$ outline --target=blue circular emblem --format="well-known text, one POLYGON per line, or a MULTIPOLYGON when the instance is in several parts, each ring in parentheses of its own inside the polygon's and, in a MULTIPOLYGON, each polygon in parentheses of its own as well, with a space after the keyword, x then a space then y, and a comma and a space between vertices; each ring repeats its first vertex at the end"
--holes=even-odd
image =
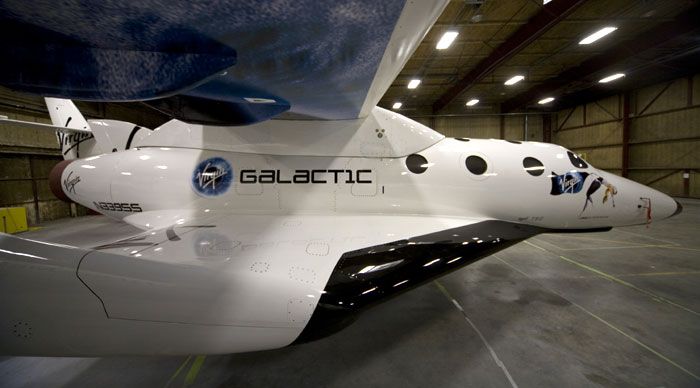
POLYGON ((217 196, 226 192, 230 187, 233 181, 233 171, 231 166, 228 161, 220 157, 213 157, 200 162, 193 172, 191 182, 193 188, 197 194, 207 197, 217 196))

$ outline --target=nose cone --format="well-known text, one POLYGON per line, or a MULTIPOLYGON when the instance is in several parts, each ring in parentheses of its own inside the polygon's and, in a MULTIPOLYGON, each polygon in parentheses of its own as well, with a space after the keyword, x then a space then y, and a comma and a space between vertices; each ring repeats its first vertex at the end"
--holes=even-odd
POLYGON ((652 208, 651 215, 654 220, 659 220, 668 218, 679 214, 682 210, 682 206, 675 200, 669 196, 653 189, 650 189, 649 197, 651 200, 651 206, 652 208))
MULTIPOLYGON (((597 172, 603 179, 597 191, 590 189, 586 192, 592 192, 588 207, 598 206, 584 212, 582 216, 593 217, 606 217, 613 226, 635 225, 644 224, 665 219, 678 214, 682 211, 682 206, 671 197, 657 190, 634 181, 628 179, 603 172, 597 172), (596 200, 599 191, 606 188, 610 191, 605 193, 610 197, 608 201, 613 200, 613 208, 605 208, 605 202, 602 207, 596 200)), ((595 188, 592 184, 590 187, 595 188)))
POLYGON ((670 216, 672 217, 681 213, 683 209, 682 205, 677 201, 675 201, 677 206, 675 212, 670 216))

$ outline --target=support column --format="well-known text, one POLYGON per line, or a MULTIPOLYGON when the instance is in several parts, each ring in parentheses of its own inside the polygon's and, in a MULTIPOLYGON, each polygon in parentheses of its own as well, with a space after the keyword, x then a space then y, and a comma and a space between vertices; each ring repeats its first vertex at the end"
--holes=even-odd
POLYGON ((502 115, 500 117, 500 130, 499 135, 500 133, 500 139, 505 139, 505 117, 506 116, 502 115))
POLYGON ((543 124, 543 142, 547 143, 551 143, 552 141, 552 130, 551 126, 552 122, 552 114, 546 114, 542 116, 543 124))
POLYGON ((625 92, 623 98, 623 105, 622 128, 622 177, 628 177, 629 173, 629 151, 630 129, 630 92, 625 92))

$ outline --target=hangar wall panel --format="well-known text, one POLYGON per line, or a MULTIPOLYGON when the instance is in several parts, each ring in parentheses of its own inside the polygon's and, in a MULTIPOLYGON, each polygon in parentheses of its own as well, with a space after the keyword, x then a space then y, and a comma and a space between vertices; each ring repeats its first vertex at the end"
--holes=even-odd
MULTIPOLYGON (((648 185, 675 196, 700 198, 700 184, 698 175, 700 171, 700 95, 700 74, 629 91, 630 98, 628 177, 641 183, 648 185)), ((593 165, 621 175, 623 174, 623 95, 619 94, 594 102, 557 112, 553 121, 553 141, 582 154, 593 165)))
POLYGON ((621 144, 622 138, 622 125, 618 122, 612 122, 614 123, 594 124, 574 129, 562 130, 556 133, 555 140, 562 145, 565 145, 573 150, 581 148, 617 145, 621 144))
POLYGON ((683 139, 700 137, 700 107, 691 107, 691 108, 660 114, 640 116, 632 121, 631 130, 631 142, 662 141, 672 139, 683 139))
POLYGON ((437 131, 449 137, 462 137, 485 138, 498 138, 500 133, 500 122, 498 116, 478 116, 476 117, 438 117, 435 121, 437 131))
POLYGON ((455 116, 437 116, 433 118, 419 117, 416 120, 448 137, 460 137, 493 139, 520 140, 524 140, 527 127, 527 140, 532 141, 543 141, 543 122, 542 115, 538 114, 532 114, 528 115, 526 123, 525 115, 501 116, 497 114, 487 114, 470 116, 469 115, 455 116))
POLYGON ((504 138, 507 140, 522 140, 524 133, 524 118, 517 116, 507 116, 503 118, 504 122, 504 138))
POLYGON ((586 125, 608 122, 612 120, 619 120, 621 117, 621 102, 619 96, 612 96, 601 100, 586 104, 586 125))
POLYGON ((635 144, 630 145, 630 164, 637 168, 672 169, 682 170, 692 166, 696 169, 700 167, 698 158, 700 153, 700 140, 692 141, 681 141, 635 144))
POLYGON ((634 101, 633 111, 638 114, 647 114, 667 111, 673 109, 682 108, 687 106, 688 86, 687 78, 683 78, 672 81, 643 88, 637 91, 634 101))
POLYGON ((28 224, 33 225, 41 222, 65 217, 75 214, 83 215, 87 213, 87 209, 74 205, 70 205, 57 199, 50 190, 48 183, 48 175, 52 166, 63 159, 58 156, 30 155, 16 154, 12 155, 0 154, 0 207, 22 207, 26 208, 28 224))

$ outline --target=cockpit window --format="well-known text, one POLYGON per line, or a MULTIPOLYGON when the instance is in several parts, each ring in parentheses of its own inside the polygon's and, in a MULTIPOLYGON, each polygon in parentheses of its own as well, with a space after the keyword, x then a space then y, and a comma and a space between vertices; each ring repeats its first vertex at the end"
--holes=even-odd
POLYGON ((485 173, 488 167, 486 161, 482 158, 478 156, 474 155, 467 157, 465 163, 468 170, 473 174, 477 175, 481 175, 485 173))
POLYGON ((542 175, 544 171, 544 167, 542 163, 538 159, 531 157, 527 157, 523 159, 523 167, 527 173, 533 176, 538 176, 542 175))
POLYGON ((570 151, 567 151, 567 154, 571 162, 575 167, 580 168, 588 168, 588 166, 586 162, 577 155, 570 151))

